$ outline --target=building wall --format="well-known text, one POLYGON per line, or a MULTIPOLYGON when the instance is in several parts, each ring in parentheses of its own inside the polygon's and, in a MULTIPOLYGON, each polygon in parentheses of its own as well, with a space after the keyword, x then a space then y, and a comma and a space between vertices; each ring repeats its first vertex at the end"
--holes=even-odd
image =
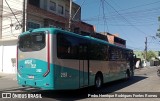
POLYGON ((3 66, 2 68, 3 63, 3 59, 2 61, 3 57, 3 47, 4 46, 0 45, 0 72, 4 71, 3 70, 3 66))
POLYGON ((94 26, 83 22, 79 22, 79 24, 75 24, 74 26, 76 26, 77 25, 80 29, 81 27, 81 31, 87 32, 92 34, 93 32, 94 34, 94 26))
POLYGON ((17 40, 13 40, 11 41, 3 41, 3 45, 0 45, 0 72, 9 73, 16 73, 16 53, 17 47, 16 49, 17 44, 16 46, 17 40))
POLYGON ((107 36, 109 43, 114 44, 114 36, 112 35, 107 35, 107 36))
MULTIPOLYGON (((62 17, 69 18, 69 10, 70 5, 69 1, 71 0, 51 0, 51 1, 56 3, 56 11, 50 10, 50 0, 40 0, 40 6, 41 8, 53 13, 55 13, 57 15, 64 16, 62 17), (62 15, 58 13, 58 5, 62 5, 64 8, 63 12, 65 13, 62 15)), ((80 21, 81 19, 81 9, 79 9, 81 7, 73 2, 72 7, 72 18, 74 16, 78 9, 80 10, 78 12, 73 20, 80 21)))
POLYGON ((16 68, 15 64, 16 56, 16 51, 17 39, 19 34, 22 33, 22 28, 21 26, 23 18, 23 0, 2 0, 0 2, 4 2, 2 4, 3 8, 2 15, 2 20, 1 25, 2 23, 2 28, 0 30, 0 34, 2 34, 2 36, 0 40, 0 72, 9 73, 16 73, 16 68), (12 9, 13 13, 11 12, 10 8, 12 9), (17 17, 18 21, 16 20, 17 17), (5 2, 7 1, 7 3, 5 2), (8 3, 8 5, 6 4, 8 3), (19 20, 19 24, 18 22, 19 20), (16 15, 16 18, 15 17, 16 15))
MULTIPOLYGON (((38 23, 36 24, 41 24, 41 27, 49 27, 51 25, 53 26, 62 28, 67 30, 68 28, 69 19, 64 16, 61 16, 56 13, 50 11, 49 8, 47 10, 40 8, 37 7, 30 4, 28 4, 27 7, 27 22, 31 22, 30 21, 38 23)), ((94 32, 94 28, 93 26, 83 22, 79 21, 75 20, 77 21, 72 21, 71 30, 72 31, 74 32, 75 28, 77 28, 80 30, 78 31, 79 33, 83 32, 92 33, 94 32)), ((52 0, 56 2, 58 6, 58 4, 62 3, 63 6, 64 5, 67 5, 66 1, 64 0, 61 1, 61 2, 57 2, 56 1, 58 0, 52 0), (63 1, 65 1, 64 3, 63 3, 62 2, 63 1)), ((79 7, 80 6, 77 6, 77 10, 79 7)), ((44 5, 46 5, 45 2, 44 5)), ((80 15, 79 13, 78 17, 80 15)), ((48 2, 47 0, 45 1, 48 2)), ((41 6, 43 7, 42 4, 41 6)), ((48 3, 47 5, 49 5, 48 3)), ((80 17, 79 18, 80 20, 80 17)))
MULTIPOLYGON (((61 16, 57 16, 56 14, 49 12, 46 11, 46 10, 38 8, 32 5, 29 5, 28 3, 27 10, 27 22, 31 21, 35 22, 40 23, 43 28, 44 26, 44 19, 46 19, 51 20, 49 19, 56 21, 64 23, 67 23, 67 20, 61 16)), ((50 26, 45 26, 48 27, 50 26)), ((50 23, 52 23, 51 21, 50 23)), ((55 24, 54 26, 56 26, 55 24)))
POLYGON ((118 37, 118 34, 107 34, 108 42, 112 44, 114 44, 118 46, 126 48, 126 40, 122 39, 118 37))

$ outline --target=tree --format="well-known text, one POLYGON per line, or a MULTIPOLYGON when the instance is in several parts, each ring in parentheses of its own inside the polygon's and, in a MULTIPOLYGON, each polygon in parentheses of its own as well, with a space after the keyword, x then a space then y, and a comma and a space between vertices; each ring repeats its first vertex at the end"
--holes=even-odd
POLYGON ((152 51, 148 51, 147 54, 147 59, 146 57, 147 61, 149 61, 153 58, 156 58, 156 54, 152 51))

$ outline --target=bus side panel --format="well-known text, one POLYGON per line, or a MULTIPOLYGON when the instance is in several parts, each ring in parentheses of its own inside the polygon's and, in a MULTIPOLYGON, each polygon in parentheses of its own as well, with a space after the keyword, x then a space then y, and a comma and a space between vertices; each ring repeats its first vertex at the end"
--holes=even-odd
POLYGON ((120 79, 125 78, 125 76, 127 68, 127 64, 126 62, 118 61, 104 61, 90 60, 90 69, 89 67, 90 73, 90 85, 94 85, 95 81, 95 78, 96 74, 98 71, 102 72, 103 76, 103 79, 104 83, 105 83, 116 80, 120 79))
POLYGON ((79 65, 79 61, 77 60, 68 60, 58 59, 59 61, 59 63, 55 64, 54 68, 55 70, 54 75, 55 73, 54 80, 55 88, 56 90, 69 89, 78 89, 79 87, 79 67, 78 67, 79 65))
POLYGON ((110 74, 109 72, 110 77, 110 81, 118 80, 121 79, 125 78, 126 74, 127 67, 127 63, 122 61, 110 61, 109 64, 110 74))
POLYGON ((80 79, 80 74, 81 74, 79 70, 79 60, 71 59, 61 59, 57 57, 57 34, 55 34, 51 37, 53 38, 52 42, 53 41, 52 43, 54 43, 52 46, 52 52, 53 50, 52 56, 53 54, 52 59, 54 60, 52 60, 55 66, 54 67, 54 71, 55 69, 54 73, 55 77, 54 75, 54 84, 55 90, 71 89, 78 89, 80 84, 79 83, 79 82, 81 78, 80 79))
POLYGON ((104 83, 110 81, 109 76, 109 72, 108 61, 102 61, 94 60, 90 60, 89 64, 90 62, 90 69, 89 67, 90 74, 90 78, 89 82, 90 80, 90 85, 94 85, 95 81, 95 77, 97 72, 99 71, 102 72, 103 76, 104 83))

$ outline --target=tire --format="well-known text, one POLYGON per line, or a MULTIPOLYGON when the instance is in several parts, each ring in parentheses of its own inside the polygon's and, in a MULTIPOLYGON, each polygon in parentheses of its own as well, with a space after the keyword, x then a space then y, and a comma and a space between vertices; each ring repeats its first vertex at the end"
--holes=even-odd
POLYGON ((95 88, 98 89, 102 87, 103 81, 102 76, 98 74, 97 74, 95 78, 95 88))

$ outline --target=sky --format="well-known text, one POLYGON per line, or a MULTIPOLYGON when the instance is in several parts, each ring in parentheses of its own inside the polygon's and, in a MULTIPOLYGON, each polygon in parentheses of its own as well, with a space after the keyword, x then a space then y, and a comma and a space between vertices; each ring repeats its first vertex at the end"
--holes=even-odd
POLYGON ((160 51, 160 38, 156 37, 157 30, 160 26, 160 22, 158 20, 158 16, 160 16, 160 0, 75 0, 73 1, 81 6, 81 20, 95 26, 97 32, 108 32, 114 34, 119 34, 119 37, 125 39, 127 44, 127 48, 129 48, 135 50, 139 50, 143 51, 145 47, 145 37, 147 37, 148 41, 148 50, 151 50, 160 51))

